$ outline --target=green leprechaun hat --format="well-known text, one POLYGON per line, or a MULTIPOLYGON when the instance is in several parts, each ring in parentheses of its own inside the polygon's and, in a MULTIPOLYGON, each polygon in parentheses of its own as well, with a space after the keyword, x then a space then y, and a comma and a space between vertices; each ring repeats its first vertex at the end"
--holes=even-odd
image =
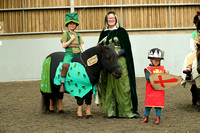
POLYGON ((66 27, 69 22, 73 22, 77 24, 78 27, 79 23, 79 20, 77 12, 72 12, 74 13, 67 13, 65 16, 65 26, 66 24, 66 27))

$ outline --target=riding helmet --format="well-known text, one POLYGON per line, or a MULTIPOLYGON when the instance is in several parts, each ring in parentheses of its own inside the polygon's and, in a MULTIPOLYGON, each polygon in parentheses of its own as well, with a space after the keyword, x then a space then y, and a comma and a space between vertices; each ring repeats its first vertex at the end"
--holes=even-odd
POLYGON ((164 52, 161 50, 157 48, 154 48, 150 50, 148 54, 148 59, 158 59, 163 60, 164 58, 164 52))

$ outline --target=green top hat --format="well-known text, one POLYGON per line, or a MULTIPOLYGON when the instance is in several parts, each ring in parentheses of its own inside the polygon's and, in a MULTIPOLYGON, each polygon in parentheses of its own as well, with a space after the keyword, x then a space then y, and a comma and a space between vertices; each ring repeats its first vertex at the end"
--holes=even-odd
POLYGON ((79 20, 77 12, 72 12, 74 13, 67 13, 65 16, 65 25, 67 26, 68 23, 73 22, 77 24, 78 27, 79 23, 79 20))

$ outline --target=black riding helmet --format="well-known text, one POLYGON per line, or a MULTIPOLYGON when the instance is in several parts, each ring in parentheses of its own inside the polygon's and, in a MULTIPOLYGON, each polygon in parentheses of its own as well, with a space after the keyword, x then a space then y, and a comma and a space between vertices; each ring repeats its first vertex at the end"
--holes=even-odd
POLYGON ((199 20, 198 16, 200 16, 200 11, 197 11, 197 13, 194 17, 193 23, 196 25, 199 20))

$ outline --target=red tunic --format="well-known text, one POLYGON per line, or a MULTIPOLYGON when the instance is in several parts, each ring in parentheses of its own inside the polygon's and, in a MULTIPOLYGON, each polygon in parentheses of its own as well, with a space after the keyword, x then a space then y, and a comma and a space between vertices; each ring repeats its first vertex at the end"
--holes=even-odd
MULTIPOLYGON (((151 85, 151 84, 147 79, 146 81, 146 89, 145 102, 145 106, 148 107, 164 107, 165 95, 165 91, 163 90, 154 90, 154 89, 151 85)), ((151 73, 164 73, 164 69, 165 70, 164 66, 161 66, 155 67, 150 66, 144 69, 145 71, 146 69, 151 73)))

